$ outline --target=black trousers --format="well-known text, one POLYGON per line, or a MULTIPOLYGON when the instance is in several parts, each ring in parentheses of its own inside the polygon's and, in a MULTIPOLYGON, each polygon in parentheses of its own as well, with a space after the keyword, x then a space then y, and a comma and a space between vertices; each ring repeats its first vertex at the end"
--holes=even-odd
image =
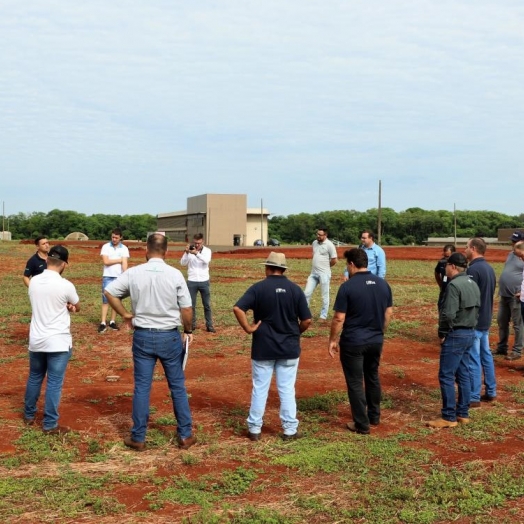
POLYGON ((369 429, 370 421, 376 424, 380 421, 381 386, 378 372, 383 343, 357 346, 348 346, 341 344, 340 349, 340 358, 347 386, 350 405, 354 422, 357 429, 365 431, 369 429))

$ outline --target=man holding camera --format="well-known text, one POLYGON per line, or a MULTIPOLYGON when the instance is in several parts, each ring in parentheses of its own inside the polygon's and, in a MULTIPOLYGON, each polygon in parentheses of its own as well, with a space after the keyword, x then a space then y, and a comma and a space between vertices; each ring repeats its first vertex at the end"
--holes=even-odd
POLYGON ((187 246, 181 260, 181 266, 187 266, 187 283, 191 298, 193 311, 192 330, 196 330, 196 306, 197 294, 200 293, 205 316, 206 330, 212 333, 216 333, 213 323, 211 307, 209 266, 212 256, 212 252, 208 247, 204 246, 202 233, 198 233, 193 236, 193 243, 187 246))

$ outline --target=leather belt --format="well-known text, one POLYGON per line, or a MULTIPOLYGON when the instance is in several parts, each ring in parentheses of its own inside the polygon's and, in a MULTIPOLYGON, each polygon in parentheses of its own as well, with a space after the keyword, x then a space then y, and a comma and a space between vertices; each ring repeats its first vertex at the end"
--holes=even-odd
POLYGON ((138 326, 134 326, 134 330, 146 331, 155 332, 173 332, 178 330, 178 328, 177 327, 170 329, 169 329, 147 328, 138 326))

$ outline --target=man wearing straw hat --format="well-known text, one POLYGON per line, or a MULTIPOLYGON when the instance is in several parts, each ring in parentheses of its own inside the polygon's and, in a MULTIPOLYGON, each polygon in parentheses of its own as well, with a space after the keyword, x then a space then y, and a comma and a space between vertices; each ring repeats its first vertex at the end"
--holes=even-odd
POLYGON ((257 442, 261 437, 261 432, 268 393, 274 370, 280 401, 280 417, 283 429, 282 439, 289 440, 300 438, 296 413, 295 385, 300 353, 300 334, 307 330, 311 323, 311 313, 308 307, 305 295, 301 288, 283 275, 287 268, 285 255, 281 253, 271 252, 264 263, 266 278, 250 287, 235 305, 233 311, 240 325, 246 333, 253 335, 251 352, 253 384, 251 404, 247 422, 249 439, 257 442), (253 311, 254 321, 250 323, 246 314, 249 309, 253 311))

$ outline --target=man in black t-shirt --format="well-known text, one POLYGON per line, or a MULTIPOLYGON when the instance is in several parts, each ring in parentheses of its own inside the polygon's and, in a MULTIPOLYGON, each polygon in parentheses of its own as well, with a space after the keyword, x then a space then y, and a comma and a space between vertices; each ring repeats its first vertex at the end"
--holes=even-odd
POLYGON ((311 313, 308 307, 305 295, 301 288, 282 274, 287 270, 285 255, 281 253, 271 252, 265 263, 266 278, 250 287, 234 306, 234 313, 240 325, 246 333, 252 334, 252 346, 251 350, 253 385, 250 410, 247 421, 249 438, 253 441, 260 440, 266 403, 273 372, 275 371, 277 387, 280 399, 280 414, 283 430, 282 439, 289 440, 300 438, 298 427, 299 422, 296 416, 295 384, 300 354, 300 334, 307 330, 311 323, 311 313), (254 322, 250 324, 245 313, 249 310, 253 310, 254 322))
POLYGON ((392 315, 392 293, 390 287, 386 281, 367 270, 368 257, 364 250, 354 248, 344 253, 350 278, 339 287, 333 310, 335 311, 331 326, 328 351, 332 359, 340 349, 340 358, 347 386, 353 421, 347 424, 348 430, 362 434, 370 434, 370 425, 378 425, 380 421, 380 409, 381 389, 378 371, 383 344, 384 334, 392 315))
POLYGON ((27 261, 23 277, 24 284, 28 287, 31 278, 42 273, 47 267, 47 257, 50 247, 48 239, 43 236, 39 236, 35 239, 34 243, 37 248, 37 252, 27 261))

